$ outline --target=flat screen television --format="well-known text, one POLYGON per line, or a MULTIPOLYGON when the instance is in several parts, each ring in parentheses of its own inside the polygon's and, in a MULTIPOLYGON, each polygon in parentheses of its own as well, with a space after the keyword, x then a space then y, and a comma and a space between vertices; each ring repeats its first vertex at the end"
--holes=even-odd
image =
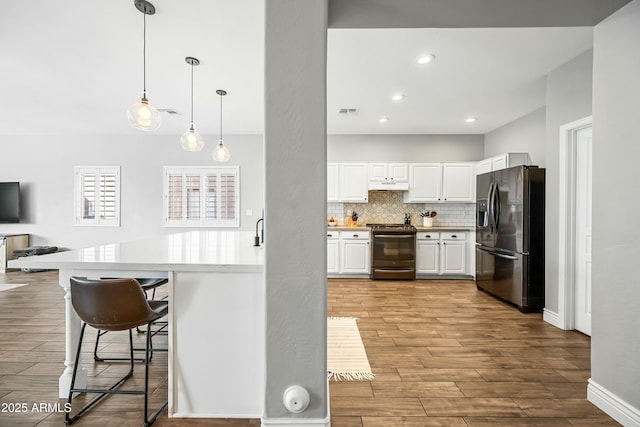
POLYGON ((0 182, 0 223, 20 223, 20 182, 0 182))

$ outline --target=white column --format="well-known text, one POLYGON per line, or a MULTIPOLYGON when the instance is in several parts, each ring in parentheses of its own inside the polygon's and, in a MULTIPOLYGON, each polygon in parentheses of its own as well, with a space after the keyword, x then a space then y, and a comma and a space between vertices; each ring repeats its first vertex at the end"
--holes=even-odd
POLYGON ((265 194, 266 292, 266 383, 263 425, 273 426, 284 425, 328 425, 326 354, 326 53, 327 0, 267 0, 265 8, 265 162, 266 184, 265 194), (303 386, 310 393, 310 404, 306 410, 295 414, 287 410, 283 403, 283 393, 291 385, 303 386))
MULTIPOLYGON (((71 301, 70 285, 69 278, 73 275, 69 270, 59 269, 59 284, 65 291, 64 299, 65 309, 65 360, 64 362, 65 368, 59 379, 59 398, 68 398, 69 394, 74 366, 76 350, 81 327, 81 322, 74 310, 71 301)), ((87 382, 87 374, 84 368, 80 366, 76 375, 76 388, 86 388, 87 382)))

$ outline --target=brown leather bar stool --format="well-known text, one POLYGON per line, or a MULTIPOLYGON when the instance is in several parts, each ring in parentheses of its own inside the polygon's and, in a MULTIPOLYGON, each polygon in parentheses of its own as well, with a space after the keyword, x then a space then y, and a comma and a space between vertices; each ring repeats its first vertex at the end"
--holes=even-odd
POLYGON ((149 362, 151 346, 151 324, 166 315, 168 311, 168 303, 164 301, 148 301, 140 285, 136 279, 107 279, 91 280, 83 278, 71 277, 70 282, 72 306, 82 321, 82 326, 78 342, 68 401, 70 407, 75 393, 90 393, 99 395, 77 411, 75 415, 71 416, 71 411, 65 413, 65 423, 69 425, 85 414, 104 397, 111 394, 144 395, 144 427, 150 426, 167 406, 167 401, 150 418, 148 413, 149 377, 149 362), (87 325, 106 331, 129 331, 130 355, 130 367, 128 373, 107 389, 82 388, 76 388, 75 383, 84 334, 87 325), (133 375, 134 369, 133 345, 132 330, 146 324, 145 371, 144 390, 118 390, 118 387, 133 375))
MULTIPOLYGON (((136 278, 147 299, 155 300, 156 288, 165 284, 168 283, 168 279, 164 278, 136 278), (149 291, 153 295, 149 299, 149 291)), ((103 358, 98 355, 99 339, 109 331, 98 330, 94 350, 94 360, 100 362, 108 362, 129 360, 129 358, 103 358)), ((151 333, 152 337, 166 330, 167 323, 163 321, 162 325, 151 333)), ((145 332, 136 327, 136 331, 140 333, 145 332)), ((136 348, 133 350, 145 350, 136 348)), ((137 360, 142 361, 142 358, 137 360)))

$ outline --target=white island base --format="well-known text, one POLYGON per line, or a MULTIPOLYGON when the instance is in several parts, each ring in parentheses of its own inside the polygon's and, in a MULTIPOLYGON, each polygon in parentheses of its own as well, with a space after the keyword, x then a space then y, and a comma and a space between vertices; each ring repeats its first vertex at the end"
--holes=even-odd
MULTIPOLYGON (((253 234, 248 232, 188 232, 140 241, 98 246, 80 250, 12 260, 10 266, 14 268, 42 268, 59 270, 59 285, 65 289, 65 366, 59 382, 59 398, 68 397, 77 342, 81 324, 71 304, 69 288, 69 276, 92 277, 165 277, 169 279, 168 396, 168 417, 259 418, 263 415, 265 364, 265 326, 264 247, 252 247, 253 234)), ((77 381, 79 386, 86 384, 86 371, 79 369, 77 381)))

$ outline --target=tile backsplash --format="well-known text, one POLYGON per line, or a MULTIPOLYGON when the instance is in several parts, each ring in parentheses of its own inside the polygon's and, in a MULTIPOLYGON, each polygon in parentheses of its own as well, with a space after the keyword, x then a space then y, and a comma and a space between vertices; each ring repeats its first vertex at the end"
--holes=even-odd
POLYGON ((354 211, 358 213, 359 218, 358 222, 362 224, 375 223, 403 223, 405 213, 410 213, 411 223, 417 226, 422 225, 422 219, 419 214, 425 210, 437 212, 437 216, 433 218, 433 226, 450 226, 471 227, 475 226, 475 203, 404 203, 403 198, 403 192, 397 191, 370 191, 368 203, 328 203, 327 216, 337 218, 340 224, 346 224, 348 216, 354 211))

